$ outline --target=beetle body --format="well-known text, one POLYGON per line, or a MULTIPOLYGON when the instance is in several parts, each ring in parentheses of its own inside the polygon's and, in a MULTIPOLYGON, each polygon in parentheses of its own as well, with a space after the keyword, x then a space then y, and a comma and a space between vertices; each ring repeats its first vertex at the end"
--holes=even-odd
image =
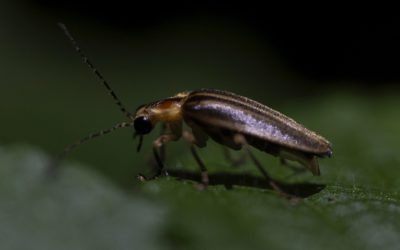
POLYGON ((262 104, 248 98, 228 92, 214 89, 204 89, 188 92, 182 92, 168 98, 140 106, 133 115, 125 107, 107 82, 82 51, 64 24, 58 24, 84 61, 106 89, 116 104, 129 121, 116 124, 110 128, 93 133, 66 147, 59 155, 50 169, 54 169, 58 161, 74 148, 92 139, 109 133, 117 129, 134 127, 136 135, 140 136, 138 152, 142 144, 143 136, 151 132, 157 123, 163 123, 163 132, 153 143, 153 152, 159 167, 156 175, 149 178, 139 175, 139 179, 151 179, 163 174, 163 146, 169 142, 178 140, 182 137, 190 143, 191 151, 201 170, 202 182, 205 187, 208 183, 208 176, 206 168, 196 151, 195 146, 204 147, 209 138, 231 149, 238 150, 245 147, 249 156, 264 176, 272 188, 281 193, 282 191, 265 170, 251 152, 248 146, 251 146, 280 158, 297 161, 316 175, 320 174, 317 157, 331 156, 332 152, 330 144, 326 139, 296 122, 292 119, 262 104), (191 128, 191 132, 183 129, 183 122, 191 128))
POLYGON ((135 126, 137 133, 143 134, 141 129, 148 133, 159 122, 165 123, 168 129, 167 134, 171 136, 166 141, 160 142, 164 144, 168 141, 180 139, 182 132, 182 120, 192 129, 193 143, 200 147, 206 146, 206 142, 209 137, 219 143, 232 149, 239 150, 244 144, 234 139, 237 134, 243 136, 247 144, 280 158, 297 161, 307 168, 315 175, 319 175, 320 173, 316 157, 330 156, 332 152, 330 144, 326 139, 296 122, 292 119, 262 104, 248 98, 224 91, 212 89, 201 89, 190 92, 182 92, 175 96, 140 107, 135 116, 135 126))

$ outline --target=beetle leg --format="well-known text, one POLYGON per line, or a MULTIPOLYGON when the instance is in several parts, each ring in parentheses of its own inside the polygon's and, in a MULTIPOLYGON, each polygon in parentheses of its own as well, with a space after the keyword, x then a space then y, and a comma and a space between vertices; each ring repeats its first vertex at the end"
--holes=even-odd
POLYGON ((188 141, 190 144, 190 148, 191 152, 197 163, 201 171, 201 182, 202 186, 201 188, 203 189, 207 187, 209 183, 209 178, 207 170, 204 163, 199 156, 195 147, 196 141, 196 137, 191 133, 187 131, 184 131, 183 134, 184 139, 188 141))
POLYGON ((163 135, 159 137, 153 142, 153 154, 157 164, 157 173, 150 177, 147 177, 142 174, 138 174, 138 179, 142 181, 152 180, 155 179, 163 174, 167 175, 167 173, 164 169, 164 164, 159 152, 159 150, 162 146, 170 141, 175 140, 175 137, 172 135, 163 135))
POLYGON ((275 190, 277 193, 286 197, 290 196, 284 192, 279 186, 271 177, 251 151, 244 136, 240 134, 235 134, 234 139, 235 143, 239 144, 243 147, 250 158, 264 177, 267 181, 271 188, 275 190))
POLYGON ((164 166, 165 152, 162 151, 166 149, 165 148, 163 149, 164 145, 171 141, 175 141, 179 139, 181 137, 182 131, 182 124, 180 123, 172 123, 168 124, 165 124, 162 130, 165 134, 160 135, 154 142, 153 140, 153 154, 157 164, 157 170, 156 174, 150 177, 145 177, 144 175, 140 174, 138 175, 138 179, 142 181, 151 180, 156 178, 162 175, 163 174, 167 175, 167 173, 164 166))

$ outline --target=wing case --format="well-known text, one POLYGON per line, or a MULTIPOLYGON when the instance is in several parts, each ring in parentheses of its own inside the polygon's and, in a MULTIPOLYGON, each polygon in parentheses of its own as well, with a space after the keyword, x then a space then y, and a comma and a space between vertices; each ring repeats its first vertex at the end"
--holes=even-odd
POLYGON ((256 144, 255 147, 263 149, 262 143, 301 151, 322 156, 331 154, 331 150, 330 143, 320 135, 306 128, 292 119, 260 103, 245 97, 224 91, 211 89, 201 89, 192 92, 188 95, 182 107, 183 116, 186 122, 193 123, 200 127, 213 138, 217 138, 216 133, 229 134, 239 133, 244 135, 256 144))

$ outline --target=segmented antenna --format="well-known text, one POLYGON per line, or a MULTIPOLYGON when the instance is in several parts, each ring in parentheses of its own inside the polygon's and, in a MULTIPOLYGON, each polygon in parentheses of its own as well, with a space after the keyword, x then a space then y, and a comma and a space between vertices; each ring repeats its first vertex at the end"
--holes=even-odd
POLYGON ((82 144, 92 139, 105 135, 114 131, 121 128, 133 127, 134 123, 134 117, 123 105, 117 96, 111 88, 108 83, 97 69, 93 65, 88 58, 82 51, 75 40, 69 32, 65 25, 61 23, 58 23, 59 27, 60 27, 71 42, 75 49, 84 61, 89 67, 96 76, 102 83, 105 86, 109 93, 113 98, 115 102, 123 113, 132 121, 130 122, 122 122, 115 125, 110 128, 98 131, 99 132, 92 133, 87 136, 68 146, 59 154, 53 160, 49 165, 47 169, 48 175, 52 175, 56 174, 57 167, 58 167, 61 160, 71 151, 82 144))
POLYGON ((48 172, 55 172, 55 170, 59 164, 60 161, 71 151, 82 144, 92 139, 105 135, 114 131, 118 129, 123 128, 131 127, 133 126, 133 122, 122 122, 115 125, 110 128, 98 131, 99 132, 92 133, 85 137, 66 147, 64 149, 53 161, 50 165, 48 172))
POLYGON ((63 31, 70 41, 75 49, 81 57, 83 60, 85 64, 87 64, 94 74, 108 91, 121 111, 122 112, 130 119, 133 120, 134 116, 126 109, 117 96, 108 83, 102 75, 94 66, 89 59, 83 52, 79 46, 76 41, 72 36, 66 26, 62 23, 58 23, 58 25, 63 31))

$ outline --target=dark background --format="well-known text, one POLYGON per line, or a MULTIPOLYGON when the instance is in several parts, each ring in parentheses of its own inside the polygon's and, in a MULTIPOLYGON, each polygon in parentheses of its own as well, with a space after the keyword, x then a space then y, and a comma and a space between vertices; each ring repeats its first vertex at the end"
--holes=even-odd
MULTIPOLYGON (((56 23, 64 22, 94 64, 103 74, 127 108, 133 112, 137 106, 184 91, 207 87, 227 90, 255 99, 290 116, 334 141, 336 133, 330 134, 328 130, 347 123, 341 120, 331 120, 329 127, 322 127, 318 119, 331 117, 331 110, 318 115, 312 107, 322 107, 329 100, 334 100, 331 105, 344 106, 347 100, 365 100, 363 108, 368 110, 388 94, 397 97, 399 77, 399 16, 370 5, 369 12, 360 8, 351 9, 347 6, 276 6, 267 4, 203 1, 199 2, 169 1, 136 2, 114 1, 110 2, 84 1, 6 1, 0 3, 0 57, 1 82, 0 107, 2 123, 0 141, 5 144, 22 143, 36 145, 52 155, 57 154, 66 145, 90 133, 110 126, 124 119, 104 90, 79 57, 56 23), (333 97, 334 93, 342 93, 345 97, 333 97)), ((66 160, 77 160, 96 166, 100 173, 117 182, 130 186, 136 173, 148 171, 148 161, 151 157, 150 143, 157 136, 158 132, 146 137, 143 152, 137 154, 131 138, 132 131, 121 131, 83 146, 71 154, 66 160)), ((176 165, 179 150, 188 150, 183 143, 177 144, 167 153, 172 165, 176 165)), ((349 123, 345 129, 336 132, 351 131, 349 123)))
POLYGON ((54 15, 74 17, 84 20, 89 20, 118 29, 122 32, 128 32, 135 30, 146 31, 169 22, 183 22, 197 18, 215 19, 233 23, 238 26, 250 30, 271 47, 289 68, 304 77, 320 80, 347 80, 372 83, 377 82, 384 83, 396 81, 400 76, 398 72, 399 64, 399 34, 400 16, 395 12, 390 12, 390 8, 384 11, 378 6, 370 6, 366 9, 362 6, 355 7, 347 6, 295 6, 281 6, 269 5, 265 3, 225 1, 158 1, 130 3, 123 1, 104 2, 92 1, 52 1, 38 0, 31 3, 50 12, 54 15))

